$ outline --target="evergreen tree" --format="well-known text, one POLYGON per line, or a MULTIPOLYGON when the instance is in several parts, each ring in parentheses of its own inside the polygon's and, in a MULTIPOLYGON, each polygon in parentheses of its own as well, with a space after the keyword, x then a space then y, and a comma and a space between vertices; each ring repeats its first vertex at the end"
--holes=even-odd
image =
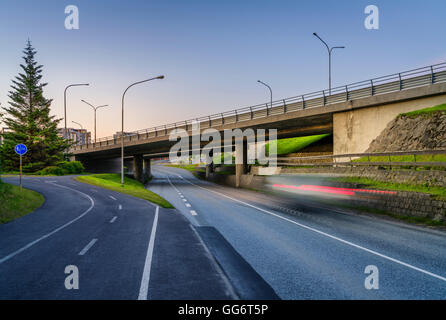
POLYGON ((33 172, 54 164, 58 161, 63 160, 63 152, 69 145, 67 141, 57 135, 57 126, 61 119, 55 119, 55 117, 50 115, 50 106, 53 99, 46 99, 43 95, 43 89, 47 84, 41 82, 42 74, 42 66, 37 64, 35 57, 36 51, 28 40, 27 44, 23 52, 25 63, 20 65, 23 71, 12 81, 11 90, 8 96, 10 98, 9 107, 4 107, 5 114, 3 121, 8 129, 7 133, 3 134, 4 142, 0 150, 0 155, 3 168, 4 171, 17 171, 19 166, 19 157, 14 150, 15 145, 22 143, 28 147, 28 151, 23 157, 23 171, 33 172))

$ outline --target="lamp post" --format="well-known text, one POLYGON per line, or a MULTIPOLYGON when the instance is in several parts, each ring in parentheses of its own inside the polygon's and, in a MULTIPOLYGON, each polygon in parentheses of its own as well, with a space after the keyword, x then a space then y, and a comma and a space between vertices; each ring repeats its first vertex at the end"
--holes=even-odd
POLYGON ((126 93, 132 86, 153 80, 160 79, 164 79, 164 74, 160 76, 156 77, 136 82, 127 87, 122 96, 122 120, 121 141, 121 185, 124 186, 124 98, 126 93))
POLYGON ((76 86, 89 86, 89 84, 87 83, 85 84, 71 84, 66 87, 65 86, 64 93, 64 128, 64 138, 67 138, 67 124, 66 107, 66 93, 68 88, 76 86))
POLYGON ((331 96, 331 55, 333 50, 336 49, 343 49, 346 47, 342 46, 338 46, 332 47, 330 48, 326 42, 315 32, 312 34, 317 37, 327 48, 329 56, 329 93, 331 96))
MULTIPOLYGON (((77 144, 81 144, 81 142, 78 142, 83 139, 80 139, 81 135, 82 134, 78 132, 77 137, 77 144)), ((73 121, 72 122, 80 126, 81 128, 82 131, 83 129, 83 127, 80 123, 73 121)))
POLYGON ((83 130, 83 127, 80 123, 73 121, 72 122, 80 126, 81 130, 83 130))
POLYGON ((89 103, 84 100, 80 100, 83 102, 92 107, 94 111, 94 143, 96 143, 96 113, 99 108, 107 107, 109 105, 104 105, 98 106, 96 107, 89 103))
POLYGON ((270 92, 270 105, 272 109, 272 99, 273 101, 272 95, 272 91, 271 87, 267 84, 263 82, 260 80, 257 81, 257 82, 262 84, 268 88, 270 92))

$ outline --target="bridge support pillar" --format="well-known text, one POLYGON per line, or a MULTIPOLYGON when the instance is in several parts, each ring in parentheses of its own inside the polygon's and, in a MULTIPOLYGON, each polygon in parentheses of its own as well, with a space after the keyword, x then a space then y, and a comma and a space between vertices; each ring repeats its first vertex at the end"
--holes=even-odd
POLYGON ((235 149, 235 163, 236 161, 235 168, 235 185, 237 188, 241 186, 240 185, 242 175, 247 173, 248 171, 248 164, 247 153, 248 149, 247 140, 244 140, 242 144, 236 144, 235 149))
POLYGON ((146 183, 150 178, 151 176, 151 160, 150 158, 148 159, 144 159, 144 179, 146 183))
POLYGON ((206 160, 207 163, 206 166, 205 178, 207 179, 211 176, 209 175, 214 172, 213 154, 213 150, 210 150, 209 153, 209 155, 206 160))
POLYGON ((206 179, 208 179, 210 175, 210 174, 214 172, 214 165, 212 161, 211 163, 206 165, 206 171, 205 175, 206 179))
POLYGON ((133 157, 133 173, 134 179, 142 183, 144 183, 143 166, 143 156, 141 155, 136 155, 134 156, 133 157))

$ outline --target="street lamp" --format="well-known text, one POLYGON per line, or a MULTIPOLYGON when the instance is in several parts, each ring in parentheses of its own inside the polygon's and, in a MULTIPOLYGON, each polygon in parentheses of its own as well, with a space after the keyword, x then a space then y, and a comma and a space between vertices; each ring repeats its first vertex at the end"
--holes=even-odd
MULTIPOLYGON (((80 139, 81 135, 81 134, 79 131, 76 136, 77 138, 77 142, 78 146, 80 144, 82 144, 82 141, 81 140, 83 139, 80 139), (80 143, 79 141, 80 141, 81 141, 80 143)), ((73 121, 72 122, 80 126, 81 128, 82 131, 83 129, 83 127, 80 123, 73 121)))
POLYGON ((268 88, 270 92, 270 97, 271 107, 272 109, 272 91, 271 87, 267 84, 259 80, 257 82, 262 84, 268 88))
POLYGON ((334 49, 343 49, 346 47, 342 46, 338 46, 332 47, 330 48, 326 42, 315 32, 312 34, 317 37, 327 48, 329 56, 329 93, 331 96, 331 54, 334 49))
POLYGON ((71 84, 66 87, 64 91, 64 125, 65 123, 64 130, 64 137, 67 138, 67 124, 66 107, 66 93, 68 88, 76 86, 89 86, 89 84, 87 83, 85 84, 71 84))
POLYGON ((121 141, 121 185, 124 186, 124 99, 125 95, 129 88, 130 88, 135 85, 139 84, 153 80, 160 79, 164 79, 164 74, 160 76, 136 82, 127 87, 122 96, 122 120, 121 141))
POLYGON ((83 127, 80 123, 73 121, 72 122, 80 126, 81 128, 82 131, 83 129, 83 127))
POLYGON ((94 143, 96 143, 96 111, 100 108, 106 107, 109 105, 104 105, 98 106, 96 107, 89 103, 84 100, 81 99, 81 101, 92 107, 94 111, 94 143))

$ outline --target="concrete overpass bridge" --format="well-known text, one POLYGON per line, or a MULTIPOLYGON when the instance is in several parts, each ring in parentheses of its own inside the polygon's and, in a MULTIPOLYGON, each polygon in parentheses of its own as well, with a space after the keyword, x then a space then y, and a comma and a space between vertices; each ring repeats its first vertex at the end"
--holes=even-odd
MULTIPOLYGON (((278 138, 283 138, 328 133, 333 134, 333 154, 360 153, 367 149, 371 141, 377 137, 390 121, 394 119, 398 114, 446 103, 446 63, 435 65, 359 82, 331 89, 331 94, 326 90, 275 101, 271 104, 257 105, 137 131, 124 136, 125 155, 132 158, 135 176, 142 181, 145 171, 150 175, 150 158, 168 154, 170 149, 175 142, 169 141, 169 135, 173 130, 182 129, 191 134, 194 123, 199 123, 201 131, 210 128, 220 131, 238 129, 277 129, 278 138)), ((75 159, 83 162, 90 171, 100 166, 104 170, 112 171, 112 167, 106 165, 107 161, 113 167, 113 159, 120 158, 121 137, 104 137, 96 142, 73 146, 70 151, 75 159)), ((247 164, 236 167, 237 176, 241 175, 247 164)), ((236 154, 245 154, 247 150, 236 150, 236 154)))

